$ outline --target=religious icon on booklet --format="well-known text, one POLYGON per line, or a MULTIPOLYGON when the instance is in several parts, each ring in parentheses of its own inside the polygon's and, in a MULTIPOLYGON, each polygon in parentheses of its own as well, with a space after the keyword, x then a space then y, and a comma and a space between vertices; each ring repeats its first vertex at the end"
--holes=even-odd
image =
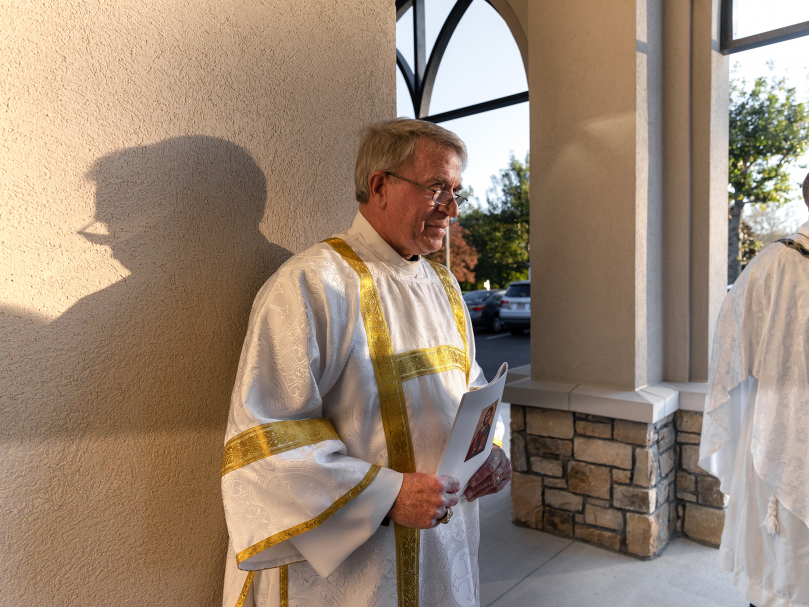
POLYGON ((491 431, 495 411, 498 403, 497 401, 482 411, 466 457, 464 461, 467 461, 478 454, 484 451, 491 431))
POLYGON ((498 409, 502 404, 502 398, 508 367, 507 363, 503 363, 492 381, 485 386, 474 388, 464 394, 458 406, 452 428, 437 472, 437 476, 452 476, 460 481, 462 494, 468 484, 469 480, 486 460, 491 451, 494 431, 498 418, 498 409))

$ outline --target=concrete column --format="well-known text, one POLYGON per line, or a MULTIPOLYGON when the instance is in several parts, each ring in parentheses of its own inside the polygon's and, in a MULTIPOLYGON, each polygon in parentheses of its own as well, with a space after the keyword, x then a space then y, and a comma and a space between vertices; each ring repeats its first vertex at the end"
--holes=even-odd
POLYGON ((719 52, 719 26, 720 0, 694 0, 692 5, 691 75, 691 171, 690 318, 689 381, 707 381, 714 326, 726 289, 728 146, 729 60, 719 52))
POLYGON ((663 380, 662 263, 662 159, 661 98, 662 76, 661 6, 660 0, 610 2, 587 0, 574 3, 540 2, 529 4, 529 87, 531 94, 531 137, 533 176, 531 255, 533 281, 532 302, 532 379, 633 390, 663 380))
POLYGON ((717 51, 719 0, 672 1, 654 0, 581 0, 574 3, 510 0, 528 43, 528 76, 531 104, 532 189, 531 206, 532 322, 532 365, 510 371, 503 398, 512 404, 513 513, 515 522, 644 557, 659 555, 674 528, 703 542, 716 543, 721 533, 724 501, 714 479, 700 473, 694 461, 705 391, 713 327, 724 293, 727 207, 728 87, 727 59, 717 51))
POLYGON ((665 356, 664 377, 670 381, 689 382, 690 290, 691 196, 691 140, 690 113, 691 81, 691 2, 666 2, 663 7, 663 126, 664 138, 663 157, 664 163, 663 184, 664 240, 664 326, 665 356))

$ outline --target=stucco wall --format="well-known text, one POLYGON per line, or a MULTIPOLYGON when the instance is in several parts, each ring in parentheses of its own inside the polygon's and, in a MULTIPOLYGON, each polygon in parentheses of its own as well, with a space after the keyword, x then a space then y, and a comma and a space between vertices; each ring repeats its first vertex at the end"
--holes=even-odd
POLYGON ((0 506, 0 605, 219 605, 227 535, 219 493, 219 469, 229 397, 252 298, 261 284, 283 260, 348 224, 353 216, 353 160, 361 124, 395 115, 395 16, 390 0, 336 3, 323 0, 291 1, 66 1, 18 2, 0 5, 0 51, 3 57, 0 156, 0 506))
POLYGON ((636 293, 637 268, 636 237, 638 203, 637 190, 637 29, 636 2, 625 1, 582 0, 575 3, 545 1, 529 4, 529 74, 532 166, 543 168, 535 173, 531 202, 532 334, 532 378, 539 380, 578 383, 632 390, 636 389, 637 324, 646 318, 637 312, 644 293, 636 293))

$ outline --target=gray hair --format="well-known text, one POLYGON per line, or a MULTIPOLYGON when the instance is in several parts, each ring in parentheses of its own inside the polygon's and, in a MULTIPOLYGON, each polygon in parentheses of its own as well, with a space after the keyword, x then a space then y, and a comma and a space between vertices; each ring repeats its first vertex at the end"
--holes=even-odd
POLYGON ((808 173, 803 182, 802 187, 802 192, 805 203, 809 206, 809 175, 808 173))
POLYGON ((465 144, 456 134, 431 122, 400 117, 366 126, 363 130, 358 152, 355 171, 355 198, 361 203, 367 203, 370 197, 369 184, 370 175, 377 171, 397 171, 411 160, 419 140, 426 140, 440 147, 446 147, 457 153, 464 169, 467 162, 467 152, 465 144))

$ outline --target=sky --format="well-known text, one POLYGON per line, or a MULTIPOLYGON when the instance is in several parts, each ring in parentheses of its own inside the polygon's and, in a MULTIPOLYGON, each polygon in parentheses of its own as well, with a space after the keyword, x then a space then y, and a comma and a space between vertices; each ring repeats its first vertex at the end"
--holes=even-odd
MULTIPOLYGON (((495 10, 484 0, 474 0, 462 18, 446 50, 437 75, 429 113, 434 114, 529 90, 519 50, 506 24, 495 10)), ((459 135, 469 149, 469 163, 463 175, 464 186, 471 185, 476 196, 483 202, 486 190, 491 187, 491 178, 507 165, 511 153, 523 161, 529 148, 529 125, 528 102, 440 124, 459 135)), ((426 28, 428 57, 442 24, 454 4, 454 0, 426 0, 426 28)), ((411 8, 397 23, 397 46, 412 67, 413 63, 413 25, 411 8)), ((397 68, 397 113, 401 116, 414 117, 413 110, 404 79, 397 68)))
MULTIPOLYGON (((519 50, 505 22, 485 0, 474 0, 459 24, 447 48, 436 79, 430 110, 434 114, 527 90, 527 80, 519 50)), ((505 167, 512 153, 523 161, 529 148, 529 123, 528 102, 441 124, 459 135, 469 148, 469 163, 464 175, 464 185, 471 185, 480 201, 485 202, 486 190, 491 187, 491 177, 505 167)), ((809 101, 809 36, 729 56, 732 77, 744 77, 750 82, 760 75, 784 75, 789 85, 797 88, 799 99, 809 101)), ((736 0, 736 38, 809 20, 809 0, 736 0)), ((429 53, 443 23, 455 0, 426 0, 426 30, 429 53)), ((412 66, 413 25, 411 8, 397 23, 397 46, 412 66)), ((413 118, 413 110, 403 77, 397 68, 397 114, 413 118)), ((780 212, 784 221, 796 227, 809 216, 801 200, 796 200, 780 212)), ((798 184, 809 169, 796 168, 792 173, 798 195, 800 190, 798 184)), ((798 164, 809 165, 809 158, 804 158, 798 164)))

